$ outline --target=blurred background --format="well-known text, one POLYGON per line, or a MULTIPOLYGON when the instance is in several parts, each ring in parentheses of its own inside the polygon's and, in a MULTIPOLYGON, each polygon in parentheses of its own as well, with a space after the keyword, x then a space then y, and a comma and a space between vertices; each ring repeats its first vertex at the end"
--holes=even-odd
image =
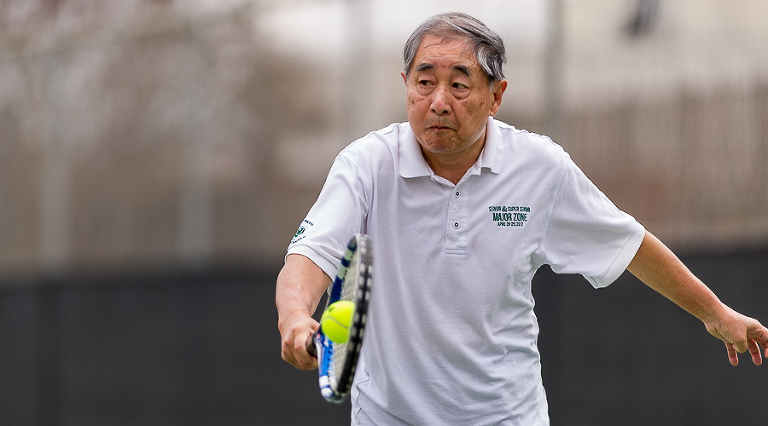
MULTIPOLYGON (((498 118, 520 128, 552 136, 618 206, 633 215, 672 248, 732 307, 768 322, 768 109, 768 5, 760 0, 547 0, 406 1, 383 0, 0 0, 0 425, 275 425, 348 423, 348 405, 331 406, 318 395, 315 374, 296 371, 280 360, 273 287, 287 244, 315 198, 336 153, 357 137, 405 118, 401 48, 409 34, 424 18, 443 11, 464 11, 481 19, 505 38, 509 59, 506 70, 510 83, 498 118)), ((626 274, 610 288, 595 292, 581 277, 558 276, 545 269, 534 279, 545 381, 554 425, 667 425, 764 424, 760 409, 768 387, 768 377, 744 358, 740 368, 729 367, 723 346, 709 337, 701 324, 626 274)))

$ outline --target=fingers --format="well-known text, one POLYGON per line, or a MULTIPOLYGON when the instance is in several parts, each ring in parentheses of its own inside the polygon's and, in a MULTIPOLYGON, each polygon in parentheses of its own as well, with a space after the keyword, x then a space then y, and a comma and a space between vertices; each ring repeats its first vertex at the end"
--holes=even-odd
POLYGON ((724 341, 727 351, 729 360, 731 365, 734 366, 738 366, 739 361, 738 360, 738 354, 736 350, 732 344, 726 341, 724 341))
POLYGON ((755 340, 758 345, 763 347, 766 351, 766 357, 768 357, 768 329, 758 322, 754 330, 750 332, 748 337, 755 340))
POLYGON ((730 321, 723 321, 713 322, 705 324, 709 333, 725 342, 730 363, 734 366, 738 366, 738 354, 749 351, 751 357, 754 364, 760 366, 763 361, 763 350, 767 359, 768 357, 768 328, 765 327, 756 320, 737 313, 735 313, 735 318, 730 321))
POLYGON ((298 332, 294 334, 290 334, 282 341, 282 358, 295 367, 302 370, 309 370, 317 368, 317 360, 307 352, 306 342, 313 332, 311 329, 304 332, 298 332))
POLYGON ((318 327, 319 329, 319 324, 311 317, 307 315, 295 315, 288 318, 280 324, 280 330, 282 335, 281 346, 281 355, 284 360, 300 370, 310 370, 317 367, 317 360, 307 352, 306 342, 318 327))
POLYGON ((762 356, 761 349, 758 343, 754 340, 750 338, 748 345, 749 351, 752 357, 753 363, 758 366, 762 364, 762 356))
POLYGON ((305 335, 300 336, 295 340, 294 351, 295 357, 297 362, 296 363, 297 368, 304 370, 311 370, 317 368, 317 359, 308 353, 306 343, 307 339, 313 334, 311 332, 304 336, 305 335))
POLYGON ((750 338, 749 345, 749 350, 752 356, 753 362, 756 365, 761 365, 763 353, 762 354, 761 348, 765 348, 765 357, 768 358, 768 329, 758 322, 747 336, 750 338))

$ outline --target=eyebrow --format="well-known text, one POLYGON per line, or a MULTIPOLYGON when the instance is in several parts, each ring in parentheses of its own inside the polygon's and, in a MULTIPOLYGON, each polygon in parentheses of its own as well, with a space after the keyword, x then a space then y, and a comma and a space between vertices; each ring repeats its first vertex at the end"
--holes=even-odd
MULTIPOLYGON (((451 68, 467 76, 468 77, 472 77, 472 73, 470 68, 464 65, 455 65, 451 68)), ((430 63, 421 63, 416 66, 415 71, 418 72, 433 69, 436 67, 430 63)))

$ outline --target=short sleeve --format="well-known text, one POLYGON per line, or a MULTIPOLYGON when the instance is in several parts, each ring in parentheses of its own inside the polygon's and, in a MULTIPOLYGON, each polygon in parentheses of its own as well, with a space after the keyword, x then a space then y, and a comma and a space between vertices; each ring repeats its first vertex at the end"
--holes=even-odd
POLYGON ((596 187, 565 153, 562 165, 562 178, 555 192, 550 217, 542 241, 541 247, 543 259, 556 273, 581 274, 596 288, 605 287, 617 279, 624 271, 634 257, 645 235, 645 229, 633 217, 620 210, 596 187))
POLYGON ((321 191, 316 201, 299 227, 288 248, 288 254, 301 254, 309 258, 327 274, 333 278, 349 238, 362 230, 367 213, 366 188, 353 163, 340 154, 335 160, 321 191))

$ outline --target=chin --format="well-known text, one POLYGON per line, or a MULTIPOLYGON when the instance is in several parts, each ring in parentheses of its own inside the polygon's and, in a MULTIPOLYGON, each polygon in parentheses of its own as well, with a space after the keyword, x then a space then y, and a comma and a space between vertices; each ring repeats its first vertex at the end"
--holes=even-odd
POLYGON ((432 145, 422 149, 427 152, 434 155, 448 155, 457 153, 457 148, 454 146, 436 146, 432 145))
POLYGON ((424 144, 437 150, 444 150, 449 149, 457 145, 454 136, 447 133, 451 132, 447 130, 434 132, 436 131, 429 132, 422 137, 424 144))

